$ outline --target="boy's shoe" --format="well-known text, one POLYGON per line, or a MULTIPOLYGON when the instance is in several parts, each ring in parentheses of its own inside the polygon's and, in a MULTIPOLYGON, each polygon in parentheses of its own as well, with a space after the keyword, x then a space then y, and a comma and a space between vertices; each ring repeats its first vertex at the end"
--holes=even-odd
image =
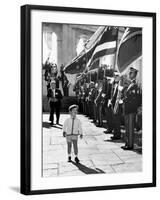
POLYGON ((78 158, 79 157, 75 157, 75 162, 78 164, 80 162, 78 158))
POLYGON ((71 162, 71 156, 68 157, 68 162, 71 162))

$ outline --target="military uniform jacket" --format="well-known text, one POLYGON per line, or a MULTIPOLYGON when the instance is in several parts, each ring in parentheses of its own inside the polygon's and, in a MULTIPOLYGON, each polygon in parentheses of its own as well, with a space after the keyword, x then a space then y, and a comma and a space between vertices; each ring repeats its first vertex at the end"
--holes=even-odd
POLYGON ((96 97, 96 89, 94 88, 93 87, 89 93, 89 102, 90 100, 93 104, 96 97))
POLYGON ((89 93, 89 88, 86 88, 84 91, 84 99, 86 103, 88 101, 89 93))
POLYGON ((103 91, 101 88, 99 91, 98 89, 98 94, 95 100, 97 105, 101 105, 103 99, 102 95, 103 91))
POLYGON ((126 90, 124 100, 124 113, 127 114, 135 113, 137 112, 137 108, 140 106, 139 103, 138 88, 138 87, 135 80, 133 80, 126 90))

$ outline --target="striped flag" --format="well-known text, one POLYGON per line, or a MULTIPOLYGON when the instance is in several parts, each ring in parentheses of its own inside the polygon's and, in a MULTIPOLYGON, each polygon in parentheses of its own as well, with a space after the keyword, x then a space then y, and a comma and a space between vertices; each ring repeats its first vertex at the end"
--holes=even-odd
POLYGON ((132 64, 142 56, 142 28, 126 28, 126 29, 123 35, 117 50, 116 63, 117 70, 122 74, 125 74, 130 66, 132 64))
POLYGON ((113 68, 114 66, 115 60, 115 56, 117 44, 118 30, 118 28, 114 27, 106 27, 102 35, 99 40, 95 49, 90 60, 90 65, 89 70, 92 70, 97 68, 102 64, 108 65, 110 66, 111 64, 113 68))
POLYGON ((97 30, 91 37, 87 42, 85 45, 85 47, 80 54, 73 59, 64 69, 65 73, 74 74, 81 73, 85 70, 86 66, 94 51, 97 45, 97 42, 98 40, 101 36, 105 29, 105 27, 104 26, 100 26, 97 30))

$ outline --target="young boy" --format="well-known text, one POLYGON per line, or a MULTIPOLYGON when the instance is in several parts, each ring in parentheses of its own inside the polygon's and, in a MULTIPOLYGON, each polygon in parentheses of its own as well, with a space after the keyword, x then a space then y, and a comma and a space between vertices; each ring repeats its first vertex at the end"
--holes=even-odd
POLYGON ((76 116, 77 115, 78 107, 77 105, 71 105, 69 108, 70 117, 65 120, 63 127, 63 136, 66 137, 67 144, 68 158, 68 162, 71 162, 71 153, 72 145, 73 143, 75 158, 75 162, 78 164, 80 162, 78 158, 78 135, 80 135, 81 140, 83 136, 81 122, 76 116))

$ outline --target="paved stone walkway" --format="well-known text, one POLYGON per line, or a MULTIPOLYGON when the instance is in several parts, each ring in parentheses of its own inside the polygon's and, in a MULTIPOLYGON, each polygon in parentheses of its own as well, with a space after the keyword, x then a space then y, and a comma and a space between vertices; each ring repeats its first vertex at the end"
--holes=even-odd
MULTIPOLYGON (((110 141, 111 134, 105 134, 102 132, 106 129, 96 127, 88 118, 83 115, 78 115, 78 118, 81 120, 83 128, 83 139, 78 139, 80 165, 75 164, 74 159, 74 154, 72 157, 73 162, 67 162, 67 150, 66 139, 62 135, 62 126, 58 125, 51 127, 48 122, 49 116, 48 114, 44 114, 43 117, 43 177, 66 176, 83 175, 87 174, 108 173, 137 172, 142 171, 142 154, 140 154, 135 151, 123 151, 120 147, 125 144, 121 141, 115 141, 117 142, 110 141)), ((70 115, 66 114, 61 114, 60 123, 63 124, 64 120, 70 115)))

